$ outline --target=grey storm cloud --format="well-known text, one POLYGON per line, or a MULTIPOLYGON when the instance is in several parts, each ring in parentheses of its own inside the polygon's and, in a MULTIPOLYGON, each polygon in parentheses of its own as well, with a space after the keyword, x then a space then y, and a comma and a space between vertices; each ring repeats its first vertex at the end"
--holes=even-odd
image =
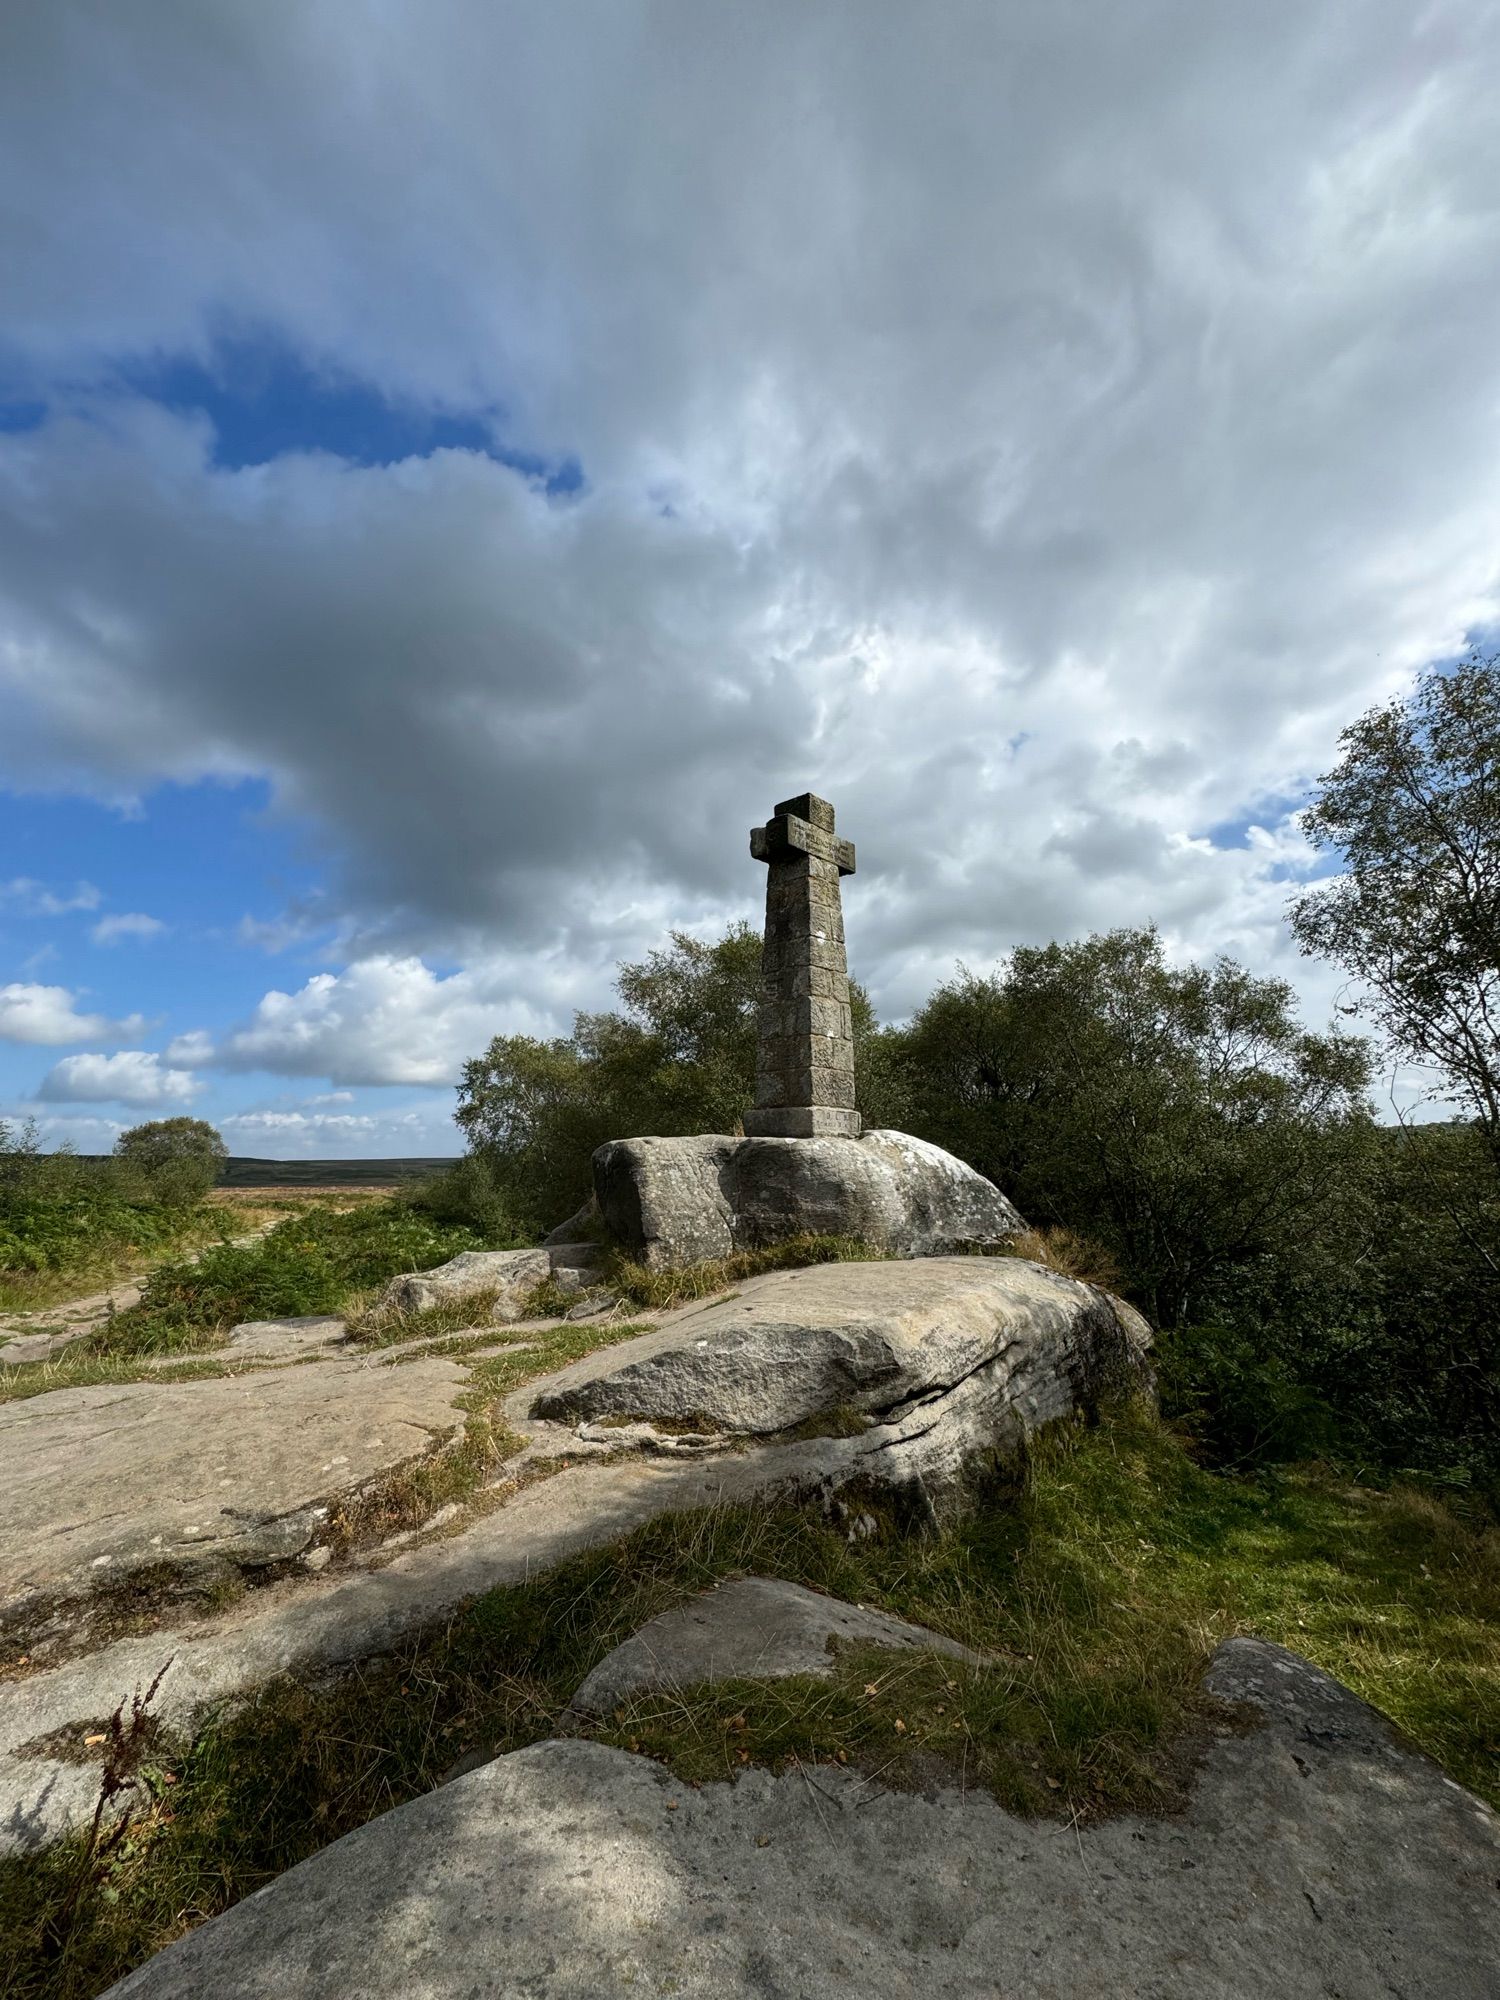
POLYGON ((110 6, 14 9, 0 30, 0 244, 7 273, 6 360, 49 418, 0 440, 0 778, 128 794, 162 778, 255 773, 318 831, 350 957, 429 951, 475 964, 484 994, 596 996, 614 958, 755 905, 744 830, 791 790, 828 791, 861 853, 847 902, 856 968, 896 1012, 956 961, 987 962, 1016 942, 1157 918, 1177 947, 1295 967, 1279 920, 1286 880, 1308 861, 1284 819, 1351 716, 1493 617, 1500 523, 1500 125, 1491 117, 1500 40, 1493 7, 1344 0, 1195 4, 676 5, 110 6), (581 463, 585 488, 564 498, 476 451, 366 468, 315 452, 235 470, 215 464, 208 425, 110 386, 130 358, 211 353, 217 335, 251 329, 413 407, 501 412, 512 445, 581 463), (1206 830, 1252 819, 1266 832, 1213 844, 1206 830))

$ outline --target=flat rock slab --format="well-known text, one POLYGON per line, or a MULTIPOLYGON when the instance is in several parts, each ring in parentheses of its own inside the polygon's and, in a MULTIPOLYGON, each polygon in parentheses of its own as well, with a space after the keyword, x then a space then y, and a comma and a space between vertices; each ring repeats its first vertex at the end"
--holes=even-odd
POLYGON ((1017 1820, 981 1793, 892 1794, 839 1767, 688 1789, 650 1761, 585 1741, 550 1741, 501 1758, 367 1824, 167 1950, 111 1990, 115 2000, 385 2000, 578 2000, 598 1994, 671 1992, 683 2000, 859 1995, 904 2000, 913 1993, 964 2000, 1359 2000, 1385 1994, 1493 2000, 1500 1949, 1500 1832, 1487 1808, 1397 1742, 1384 1720, 1303 1660, 1255 1640, 1221 1646, 1208 1678, 1216 1694, 1257 1707, 1262 1726, 1214 1741, 1184 1814, 1081 1825, 1017 1820))
POLYGON ((454 1362, 427 1357, 396 1368, 355 1361, 174 1383, 148 1382, 64 1389, 0 1405, 0 1630, 21 1638, 147 1570, 191 1580, 217 1568, 258 1566, 295 1556, 315 1541, 323 1513, 341 1494, 444 1441, 462 1421, 453 1400, 467 1376, 454 1362))
POLYGON ((240 1323, 232 1328, 227 1342, 235 1358, 248 1357, 271 1360, 293 1360, 343 1345, 346 1333, 346 1322, 342 1317, 316 1315, 240 1323))
POLYGON ((636 1696, 733 1679, 772 1679, 798 1675, 831 1676, 837 1667, 839 1647, 866 1646, 935 1652, 974 1665, 986 1664, 984 1656, 932 1630, 780 1580, 754 1577, 730 1581, 649 1621, 594 1668, 576 1692, 569 1707, 578 1716, 603 1714, 636 1696))
POLYGON ((54 1359, 77 1341, 96 1330, 97 1322, 90 1322, 59 1333, 37 1333, 18 1335, 0 1342, 0 1367, 48 1361, 54 1359))

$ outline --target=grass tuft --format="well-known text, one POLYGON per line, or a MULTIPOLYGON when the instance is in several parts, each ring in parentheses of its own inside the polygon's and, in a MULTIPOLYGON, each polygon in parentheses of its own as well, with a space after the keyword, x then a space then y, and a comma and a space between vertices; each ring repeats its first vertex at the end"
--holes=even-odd
POLYGON ((616 1250, 607 1260, 604 1281, 636 1306, 662 1312, 728 1289, 735 1284, 770 1271, 835 1262, 883 1260, 885 1253, 854 1238, 803 1233, 761 1249, 738 1252, 725 1258, 654 1271, 616 1250))
POLYGON ((1056 1226, 1042 1229, 1027 1228, 1004 1245, 1004 1253, 1039 1263, 1058 1273, 1118 1294, 1122 1291, 1123 1281, 1119 1265, 1108 1251, 1090 1239, 1069 1228, 1056 1226))

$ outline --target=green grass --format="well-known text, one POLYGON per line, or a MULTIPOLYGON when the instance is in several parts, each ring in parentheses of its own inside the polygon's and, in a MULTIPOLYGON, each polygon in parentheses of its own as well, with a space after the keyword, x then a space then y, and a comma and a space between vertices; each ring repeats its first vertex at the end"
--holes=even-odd
MULTIPOLYGON (((940 1765, 1020 1811, 1090 1814, 1171 1805, 1184 1781, 1183 1745, 1210 1719, 1198 1690, 1202 1666, 1216 1641, 1246 1629, 1294 1646, 1384 1709, 1457 1778, 1500 1803, 1500 1533, 1417 1492, 1360 1489, 1310 1467, 1270 1486, 1226 1479, 1199 1469, 1151 1416, 1126 1410, 1091 1429, 1067 1425, 1039 1445, 1022 1489, 994 1496, 949 1536, 922 1544, 880 1536, 852 1544, 810 1511, 723 1509, 666 1519, 520 1587, 489 1592, 444 1626, 330 1687, 279 1682, 204 1727, 194 1744, 158 1747, 138 1827, 49 1947, 41 1941, 78 1875, 79 1841, 0 1865, 0 1963, 11 1963, 14 2000, 84 2000, 164 1943, 377 1813, 429 1789, 466 1752, 502 1752, 546 1736, 583 1674, 649 1615, 725 1576, 750 1572, 783 1576, 929 1623, 996 1656, 983 1670, 910 1655, 845 1658, 835 1679, 737 1685, 640 1702, 607 1720, 605 1738, 664 1757, 687 1783, 724 1776, 749 1763, 848 1762, 890 1783, 924 1778, 940 1765)), ((500 1392, 534 1356, 502 1354, 484 1363, 491 1392, 500 1392)), ((597 1340, 596 1328, 555 1328, 560 1346, 597 1340)))
POLYGON ((29 1237, 24 1246, 0 1244, 0 1319, 36 1311, 112 1287, 136 1275, 149 1261, 216 1241, 226 1233, 227 1211, 207 1202, 176 1209, 120 1204, 82 1206, 72 1218, 77 1229, 50 1237, 44 1249, 55 1261, 27 1264, 19 1261, 24 1254, 42 1255, 41 1248, 29 1237))
POLYGON ((74 1344, 50 1361, 0 1366, 0 1404, 26 1399, 61 1389, 80 1387, 101 1387, 137 1381, 172 1382, 224 1375, 235 1371, 229 1354, 185 1354, 169 1358, 161 1365, 146 1366, 140 1354, 113 1355, 79 1351, 82 1343, 74 1344))
POLYGON ((354 1206, 302 1202, 253 1243, 213 1243, 195 1258, 162 1262, 148 1277, 140 1303, 110 1316, 53 1361, 4 1366, 0 1347, 0 1402, 62 1388, 143 1379, 181 1379, 156 1364, 166 1357, 214 1359, 232 1325, 251 1320, 363 1310, 373 1289, 397 1273, 431 1267, 483 1241, 472 1229, 439 1225, 402 1201, 363 1201, 354 1206))

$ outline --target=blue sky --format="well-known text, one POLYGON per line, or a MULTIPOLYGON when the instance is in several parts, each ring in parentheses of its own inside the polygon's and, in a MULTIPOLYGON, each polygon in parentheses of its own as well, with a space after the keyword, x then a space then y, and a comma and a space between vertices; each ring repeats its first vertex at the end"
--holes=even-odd
POLYGON ((72 797, 0 794, 0 850, 15 873, 0 882, 0 982, 65 988, 81 1014, 123 1022, 145 1013, 140 1031, 51 1044, 0 1040, 0 1105, 14 1120, 36 1115, 54 1140, 65 1139, 84 1151, 108 1149, 119 1125, 187 1109, 222 1122, 236 1150, 276 1157, 318 1150, 379 1152, 362 1120, 376 1120, 381 1137, 411 1135, 401 1152, 456 1151, 449 1090, 289 1086, 274 1070, 252 1069, 231 1078, 185 1074, 183 1087, 153 1100, 156 1078, 130 1080, 147 1098, 138 1104, 88 1096, 72 1101, 37 1097, 59 1062, 80 1049, 109 1053, 123 1047, 165 1055, 174 1040, 206 1025, 230 1023, 272 983, 299 987, 329 963, 326 925, 319 926, 320 872, 307 860, 307 831, 276 820, 261 781, 156 787, 144 798, 115 805, 72 797))
POLYGON ((1153 921, 1180 959, 1225 952, 1291 980, 1315 1023, 1345 994, 1338 970, 1298 958, 1283 924, 1288 892, 1317 869, 1295 817, 1347 721, 1494 626, 1500 526, 1497 25, 1491 9, 1364 0, 1269 0, 1211 11, 1155 0, 1078 25, 1046 0, 950 13, 941 34, 871 0, 714 14, 675 0, 496 13, 461 0, 314 10, 79 4, 10 12, 0 34, 0 1112, 92 1149, 138 1118, 192 1108, 264 1156, 451 1151, 454 1080, 495 1032, 564 1033, 576 1008, 607 1004, 618 961, 759 911, 745 833, 778 798, 811 787, 831 796, 861 858, 845 899, 852 963, 890 1019, 960 965, 991 966, 1016 944, 1153 921))

